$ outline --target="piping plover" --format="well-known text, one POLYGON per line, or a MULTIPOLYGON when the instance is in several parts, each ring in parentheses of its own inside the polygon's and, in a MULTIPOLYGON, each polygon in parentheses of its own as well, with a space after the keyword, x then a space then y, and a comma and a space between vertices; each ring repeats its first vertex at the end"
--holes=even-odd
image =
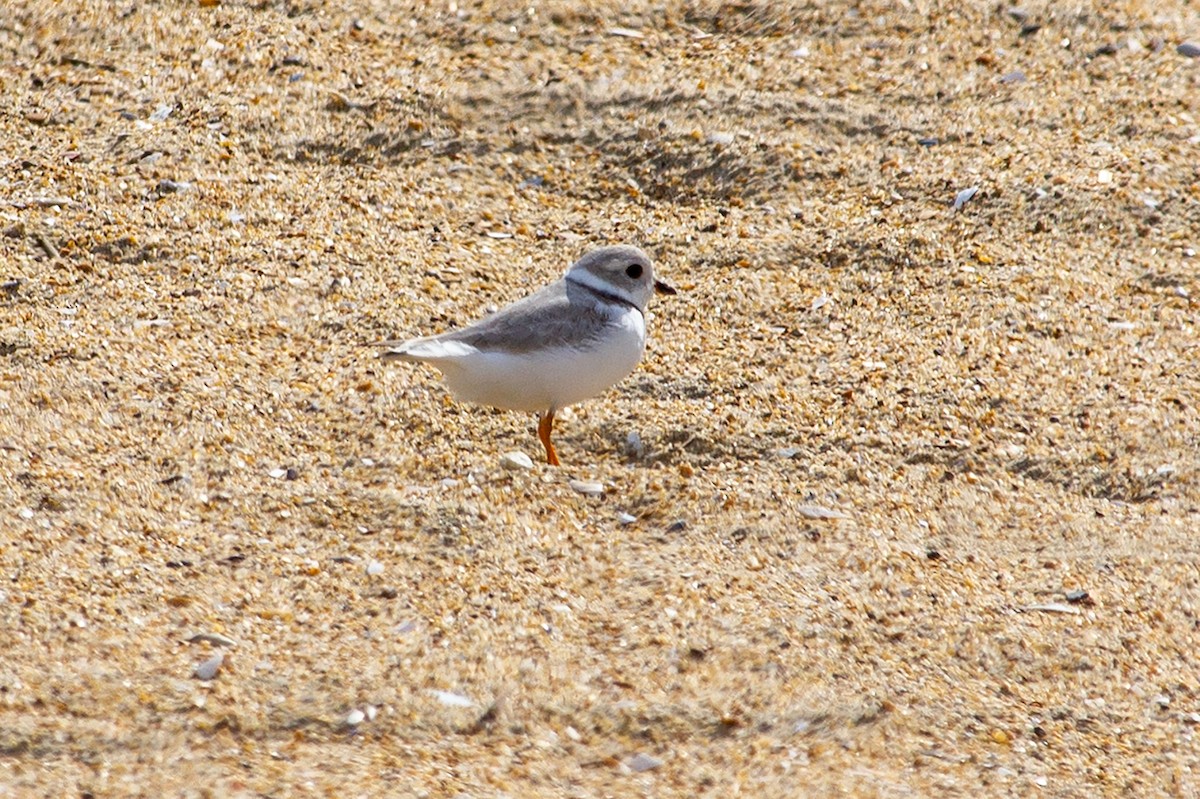
POLYGON ((643 354, 646 337, 644 311, 652 293, 675 294, 675 289, 654 277, 652 264, 646 254, 634 246, 622 245, 593 249, 572 265, 562 278, 527 297, 470 326, 431 337, 381 342, 383 360, 425 361, 439 369, 456 399, 500 408, 540 413, 538 431, 549 465, 560 465, 551 437, 555 413, 562 408, 597 395, 631 373, 643 354))

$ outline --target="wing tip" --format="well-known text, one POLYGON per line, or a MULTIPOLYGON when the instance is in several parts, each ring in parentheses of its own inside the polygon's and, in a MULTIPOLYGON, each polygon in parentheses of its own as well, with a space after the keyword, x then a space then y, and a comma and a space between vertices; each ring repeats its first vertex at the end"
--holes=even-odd
POLYGON ((410 361, 415 360, 408 352, 400 348, 390 348, 379 353, 380 360, 384 362, 405 361, 410 361))

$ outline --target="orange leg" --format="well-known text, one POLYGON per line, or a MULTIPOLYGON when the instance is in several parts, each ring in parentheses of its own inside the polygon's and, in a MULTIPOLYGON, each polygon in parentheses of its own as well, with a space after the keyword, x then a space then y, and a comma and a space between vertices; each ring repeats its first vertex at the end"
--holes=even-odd
POLYGON ((546 452, 547 464, 559 467, 560 463, 551 439, 554 416, 554 411, 550 410, 539 419, 538 433, 539 437, 545 448, 546 452))

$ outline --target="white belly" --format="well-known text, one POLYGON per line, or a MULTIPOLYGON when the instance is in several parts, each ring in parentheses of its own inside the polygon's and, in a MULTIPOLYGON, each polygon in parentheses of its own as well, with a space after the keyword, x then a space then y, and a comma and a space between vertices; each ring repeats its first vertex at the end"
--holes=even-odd
POLYGON ((643 355, 645 340, 644 321, 640 312, 630 309, 610 326, 605 335, 586 350, 559 348, 531 351, 517 354, 474 351, 456 358, 435 361, 451 391, 460 400, 507 409, 536 412, 558 409, 598 395, 631 373, 643 355))

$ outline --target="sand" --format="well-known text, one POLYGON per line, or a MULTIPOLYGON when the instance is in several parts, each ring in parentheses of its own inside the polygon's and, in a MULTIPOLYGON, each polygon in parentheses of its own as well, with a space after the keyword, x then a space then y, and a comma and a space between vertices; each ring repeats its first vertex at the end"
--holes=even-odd
POLYGON ((1179 45, 1200 40, 1200 11, 1188 3, 1006 4, 704 2, 132 3, 32 0, 0 15, 0 632, 0 796, 426 796, 430 797, 1195 796, 1200 792, 1200 335, 1200 61, 1179 45), (430 367, 379 363, 371 341, 447 331, 553 280, 587 248, 617 241, 642 245, 680 294, 652 302, 644 362, 622 385, 563 414, 555 434, 563 468, 542 465, 532 416, 455 404, 430 367), (502 465, 517 450, 536 461, 529 471, 502 465), (571 480, 603 483, 601 497, 575 491, 571 480))

